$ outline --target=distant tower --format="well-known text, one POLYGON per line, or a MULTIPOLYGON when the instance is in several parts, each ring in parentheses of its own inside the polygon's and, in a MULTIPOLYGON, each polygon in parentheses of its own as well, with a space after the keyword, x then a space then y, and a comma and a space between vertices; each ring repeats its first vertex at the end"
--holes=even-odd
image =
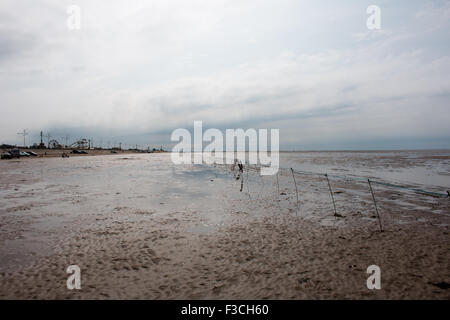
POLYGON ((47 139, 47 148, 49 148, 50 144, 50 140, 51 136, 49 132, 46 137, 47 139))
POLYGON ((19 135, 23 135, 23 137, 24 141, 23 146, 26 147, 26 135, 28 135, 28 133, 26 129, 24 129, 23 132, 17 133, 19 135))
POLYGON ((40 134, 40 143, 39 148, 45 148, 45 145, 43 141, 43 131, 41 131, 40 134))

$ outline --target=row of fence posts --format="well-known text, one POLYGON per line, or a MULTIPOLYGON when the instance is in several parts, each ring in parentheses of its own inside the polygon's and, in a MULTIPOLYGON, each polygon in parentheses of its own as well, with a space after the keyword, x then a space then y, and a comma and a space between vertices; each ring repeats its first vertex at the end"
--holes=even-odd
MULTIPOLYGON (((367 179, 369 187, 372 197, 380 229, 380 232, 383 232, 383 229, 380 216, 377 205, 370 179, 367 179)), ((333 205, 334 211, 334 218, 341 217, 343 216, 337 213, 336 205, 331 185, 328 174, 326 172, 324 175, 327 181, 328 186, 330 193, 333 205)), ((239 169, 238 176, 234 176, 237 180, 241 180, 240 189, 242 193, 243 187, 243 181, 244 175, 243 164, 236 162, 232 165, 232 169, 233 173, 236 165, 238 165, 239 169)), ((294 183, 296 195, 296 216, 297 218, 300 210, 298 189, 295 177, 295 171, 292 167, 290 169, 294 183)), ((249 187, 249 173, 248 175, 249 166, 247 166, 247 190, 249 199, 251 199, 249 187)), ((280 187, 279 183, 278 172, 276 174, 276 181, 277 185, 278 195, 280 195, 280 187)), ((264 187, 264 182, 262 178, 262 187, 259 193, 261 193, 264 187)))
MULTIPOLYGON (((370 179, 368 179, 369 188, 371 192, 372 197, 374 204, 375 210, 377 215, 378 223, 379 221, 380 232, 383 232, 383 230, 379 213, 376 201, 372 187, 370 179)), ((334 217, 343 217, 337 213, 337 211, 334 197, 333 192, 329 178, 327 173, 324 174, 324 175, 327 181, 333 205, 334 211, 334 217)), ((298 202, 299 202, 297 186, 293 168, 290 168, 292 175, 295 187, 296 192, 297 204, 297 210, 299 210, 299 206, 298 202)), ((278 179, 278 172, 277 174, 277 181, 278 179)))

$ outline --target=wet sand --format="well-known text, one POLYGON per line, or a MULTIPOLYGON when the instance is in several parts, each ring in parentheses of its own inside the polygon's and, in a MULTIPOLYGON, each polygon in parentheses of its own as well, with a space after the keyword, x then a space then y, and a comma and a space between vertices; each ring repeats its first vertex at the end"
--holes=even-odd
POLYGON ((383 186, 374 187, 384 232, 381 232, 367 184, 351 181, 331 180, 339 218, 335 218, 327 183, 321 177, 296 175, 299 194, 298 205, 291 173, 281 169, 279 176, 280 194, 274 176, 261 178, 254 170, 245 170, 243 192, 227 166, 174 166, 168 154, 149 154, 46 159, 0 162, 0 297, 6 299, 333 299, 450 299, 450 265, 450 202, 448 198, 437 198, 399 189, 393 190, 383 186), (66 268, 73 263, 81 267, 81 290, 68 290, 66 268), (367 267, 374 264, 381 268, 381 290, 370 290, 366 288, 367 267))

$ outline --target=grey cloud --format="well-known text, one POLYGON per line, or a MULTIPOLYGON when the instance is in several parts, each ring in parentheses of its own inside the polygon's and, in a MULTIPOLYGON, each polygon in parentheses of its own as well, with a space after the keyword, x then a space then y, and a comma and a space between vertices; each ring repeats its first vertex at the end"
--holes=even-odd
POLYGON ((0 63, 14 59, 25 55, 30 53, 35 46, 37 45, 38 41, 36 37, 30 34, 18 32, 13 30, 1 29, 0 32, 0 63))

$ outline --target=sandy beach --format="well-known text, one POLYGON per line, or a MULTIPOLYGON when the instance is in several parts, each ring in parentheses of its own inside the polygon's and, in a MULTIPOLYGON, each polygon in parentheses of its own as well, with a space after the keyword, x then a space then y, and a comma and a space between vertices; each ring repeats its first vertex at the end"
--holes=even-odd
POLYGON ((16 315, 22 313, 64 316, 74 305, 93 299, 103 318, 106 311, 129 318, 132 311, 147 316, 161 313, 166 318, 222 319, 255 317, 267 319, 320 316, 326 311, 334 316, 392 315, 393 306, 404 319, 421 311, 428 317, 449 313, 450 292, 450 0, 363 2, 359 1, 233 0, 115 1, 1 0, 0 9, 0 302, 16 315))
MULTIPOLYGON (((284 165, 277 176, 260 177, 254 168, 244 170, 242 192, 228 165, 190 165, 177 166, 171 163, 169 154, 151 154, 105 155, 68 158, 47 158, 0 161, 0 298, 5 299, 450 299, 450 198, 425 195, 410 190, 373 185, 383 230, 381 231, 368 185, 364 182, 330 178, 339 217, 335 217, 327 182, 323 177, 297 174, 298 202, 291 172, 287 168, 297 161, 300 168, 316 169, 297 159, 308 159, 310 154, 282 155, 284 165), (372 264, 381 268, 381 290, 369 290, 366 285, 367 269, 372 264), (78 265, 81 270, 81 290, 67 290, 68 265, 78 265)), ((404 178, 401 174, 417 165, 417 171, 429 174, 427 168, 438 168, 436 176, 448 178, 450 158, 447 151, 442 153, 373 154, 373 162, 358 166, 364 154, 348 153, 332 156, 332 166, 319 161, 328 155, 319 153, 311 155, 311 161, 333 173, 348 174, 365 170, 371 176, 380 171, 380 178, 391 177, 396 184, 404 178)), ((432 182, 417 187, 443 192, 439 177, 432 182)))

